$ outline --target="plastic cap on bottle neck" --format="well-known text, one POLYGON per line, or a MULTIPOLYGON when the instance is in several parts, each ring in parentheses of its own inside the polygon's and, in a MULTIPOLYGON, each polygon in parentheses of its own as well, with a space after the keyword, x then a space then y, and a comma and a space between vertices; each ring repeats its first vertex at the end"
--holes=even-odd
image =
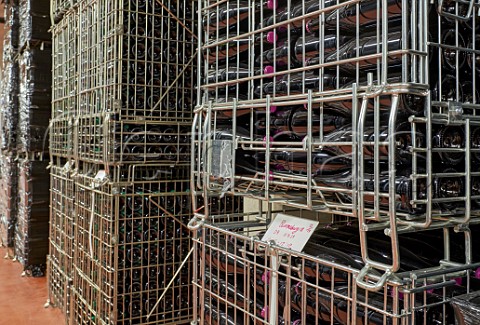
POLYGON ((261 317, 265 319, 268 317, 268 307, 266 306, 262 309, 261 313, 261 317))
POLYGON ((307 32, 310 33, 311 33, 310 25, 311 21, 308 21, 305 26, 307 32))
POLYGON ((274 31, 271 31, 267 33, 267 42, 272 44, 276 42, 278 40, 278 36, 277 35, 274 31))
POLYGON ((269 65, 267 66, 265 66, 264 69, 264 74, 273 74, 275 71, 273 66, 269 65))
POLYGON ((271 10, 276 9, 277 9, 277 1, 275 0, 267 0, 267 8, 271 10))

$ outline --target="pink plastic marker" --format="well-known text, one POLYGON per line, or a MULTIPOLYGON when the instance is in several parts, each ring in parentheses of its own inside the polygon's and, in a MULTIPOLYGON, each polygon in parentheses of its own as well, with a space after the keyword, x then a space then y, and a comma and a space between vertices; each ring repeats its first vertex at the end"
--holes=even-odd
POLYGON ((267 271, 263 273, 262 276, 262 280, 264 283, 268 283, 270 278, 270 271, 267 271))
POLYGON ((265 319, 269 318, 268 317, 268 310, 269 312, 268 306, 266 306, 262 309, 261 313, 261 317, 265 319))
POLYGON ((268 43, 272 43, 271 44, 275 43, 278 39, 278 38, 277 34, 273 31, 269 31, 266 38, 268 43))
POLYGON ((274 67, 270 65, 268 65, 264 67, 264 71, 263 71, 265 75, 273 74, 275 71, 274 67))
POLYGON ((276 9, 277 9, 277 5, 278 6, 276 1, 274 0, 268 0, 267 3, 267 8, 271 10, 276 9))
POLYGON ((311 20, 307 22, 305 26, 306 27, 306 31, 309 33, 311 33, 311 31, 309 25, 311 21, 311 20))
POLYGON ((461 286, 463 281, 464 280, 460 277, 456 277, 458 278, 455 278, 456 285, 461 286))

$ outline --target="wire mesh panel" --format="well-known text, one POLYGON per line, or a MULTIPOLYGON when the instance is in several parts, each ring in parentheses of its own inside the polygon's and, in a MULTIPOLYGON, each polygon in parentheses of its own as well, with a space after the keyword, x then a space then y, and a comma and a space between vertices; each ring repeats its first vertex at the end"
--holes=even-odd
MULTIPOLYGON (((205 196, 218 196, 226 193, 251 197, 264 201, 359 218, 363 258, 369 267, 389 272, 398 272, 400 265, 398 233, 465 224, 478 217, 476 142, 477 116, 476 97, 477 85, 473 62, 477 54, 476 45, 477 9, 472 3, 442 2, 435 3, 386 1, 325 1, 287 2, 201 1, 202 22, 199 27, 202 71, 199 79, 203 93, 195 121, 193 175, 197 190, 205 196), (390 237, 392 263, 380 263, 369 255, 367 233, 381 229, 390 237), (460 88, 469 88, 464 97, 460 88)), ((208 210, 201 219, 209 219, 208 210)), ((359 285, 368 288, 360 278, 359 285)))
POLYGON ((78 53, 78 40, 77 19, 78 15, 75 11, 71 11, 58 24, 53 26, 52 31, 52 44, 53 48, 52 63, 52 112, 49 130, 50 142, 50 154, 57 156, 61 156, 66 158, 74 156, 74 118, 77 112, 77 92, 78 83, 77 79, 78 53))
POLYGON ((97 114, 90 116, 82 116, 78 118, 75 127, 75 139, 77 158, 90 162, 117 164, 125 164, 154 163, 158 165, 173 166, 187 165, 190 161, 190 125, 186 123, 177 123, 134 121, 124 121, 113 115, 109 120, 102 114, 97 114))
POLYGON ((81 107, 80 112, 85 115, 107 112, 118 114, 120 119, 131 119, 140 118, 150 120, 190 121, 192 117, 191 108, 194 104, 192 90, 195 80, 194 75, 195 71, 189 61, 193 53, 194 41, 191 32, 193 13, 189 3, 146 1, 116 1, 109 3, 91 1, 80 3, 80 61, 82 73, 80 80, 81 107))
MULTIPOLYGON (((355 243, 358 230, 351 226, 336 228, 322 228, 316 231, 301 253, 292 251, 259 241, 266 228, 263 222, 255 225, 251 222, 236 225, 226 224, 215 226, 206 223, 197 234, 194 244, 198 250, 199 272, 193 282, 199 293, 199 324, 329 324, 431 324, 435 323, 454 324, 454 312, 448 302, 451 297, 465 293, 478 287, 478 279, 471 277, 469 271, 449 272, 447 268, 439 272, 404 272, 395 280, 389 281, 376 292, 368 292, 356 287, 355 280, 361 267, 360 248, 355 243)), ((421 236, 406 236, 402 238, 406 248, 426 249, 437 242, 442 243, 442 232, 427 232, 430 242, 420 242, 421 236)), ((433 255, 422 257, 409 256, 408 263, 425 263, 443 255, 440 250, 437 255, 432 251, 433 255)), ((461 244, 463 239, 459 236, 455 244, 461 244)), ((381 250, 382 240, 378 244, 381 250)))
MULTIPOLYGON (((59 308, 67 315, 69 310, 71 291, 71 285, 73 274, 74 232, 74 218, 75 214, 74 205, 75 194, 73 178, 71 176, 73 166, 71 161, 67 162, 63 161, 63 166, 60 161, 55 165, 50 166, 50 227, 49 236, 50 246, 48 260, 48 269, 49 297, 50 303, 59 308)), ((65 319, 69 319, 68 315, 65 319)))
POLYGON ((61 23, 61 21, 64 17, 67 12, 73 7, 74 7, 77 2, 77 0, 52 0, 50 3, 50 19, 57 23, 61 23))
POLYGON ((165 175, 162 170, 155 167, 136 166, 129 171, 113 170, 109 178, 102 178, 96 165, 86 165, 79 169, 79 173, 76 177, 76 218, 74 267, 75 271, 73 286, 78 299, 73 302, 72 317, 74 323, 96 323, 91 317, 104 324, 126 324, 135 323, 158 324, 176 324, 187 323, 191 320, 192 296, 190 281, 191 275, 190 261, 180 269, 191 248, 190 236, 186 225, 191 216, 189 181, 185 179, 187 170, 176 170, 173 175, 165 175), (158 307, 154 307, 167 286, 169 287, 158 307), (110 182, 109 179, 123 180, 119 182, 110 182), (88 310, 88 316, 79 309, 88 310), (146 319, 151 311, 153 316, 146 319), (173 277, 178 270, 179 276, 173 277))

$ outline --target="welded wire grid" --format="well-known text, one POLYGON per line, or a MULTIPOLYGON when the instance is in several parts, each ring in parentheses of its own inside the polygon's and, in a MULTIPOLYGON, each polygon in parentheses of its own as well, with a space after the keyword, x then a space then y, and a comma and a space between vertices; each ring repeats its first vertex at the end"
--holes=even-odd
POLYGON ((395 281, 389 281, 377 292, 368 292, 354 286, 359 270, 336 262, 334 257, 323 259, 321 250, 318 251, 319 256, 306 255, 261 242, 257 239, 265 229, 264 225, 213 226, 207 223, 197 234, 195 241, 195 247, 198 251, 199 272, 193 281, 199 294, 198 323, 205 324, 229 323, 234 324, 322 324, 330 323, 349 324, 430 324, 435 323, 454 324, 454 313, 448 302, 451 297, 470 291, 472 280, 464 269, 456 273, 444 270, 438 273, 433 272, 405 273, 395 281))
POLYGON ((70 290, 73 274, 74 232, 74 216, 75 218, 74 203, 75 195, 73 178, 71 176, 71 162, 61 161, 56 161, 58 164, 50 166, 50 180, 51 184, 50 193, 50 227, 49 236, 50 246, 48 259, 49 293, 50 303, 63 310, 66 315, 69 311, 69 304, 70 290))
POLYGON ((415 225, 425 225, 433 212, 441 216, 461 214, 467 209, 472 196, 463 184, 470 182, 476 163, 467 153, 468 142, 473 149, 476 145, 475 96, 458 96, 462 82, 471 90, 477 86, 471 68, 467 68, 469 56, 472 68, 476 53, 474 31, 477 25, 476 8, 465 22, 450 17, 446 13, 467 10, 469 4, 443 3, 443 9, 421 3, 402 3, 395 1, 336 2, 316 1, 283 4, 257 2, 252 9, 242 1, 203 3, 201 32, 205 39, 202 46, 204 100, 196 119, 196 137, 197 167, 193 171, 200 189, 204 185, 212 192, 246 193, 259 199, 268 200, 280 193, 282 203, 316 209, 326 209, 333 212, 353 216, 360 204, 368 219, 385 220, 393 212, 402 219, 428 219, 415 225), (444 178, 456 184, 453 194, 440 193, 445 190, 434 184, 444 178), (457 137, 442 132, 453 122, 464 126, 457 137), (440 156, 446 165, 441 171, 434 170, 428 158, 440 156), (455 151, 466 156, 464 160, 449 161, 446 157, 455 151), (242 168, 234 167, 246 154, 252 157, 242 168), (401 179, 409 189, 402 190, 392 185, 401 179), (447 202, 460 200, 459 208, 448 208, 447 202), (444 79, 461 81, 449 89, 444 79), (337 178, 335 182, 329 180, 329 172, 337 178), (389 7, 383 13, 381 4, 389 7), (433 179, 425 176, 438 173, 433 179))
POLYGON ((167 166, 180 166, 190 164, 190 123, 175 123, 135 121, 125 121, 115 118, 105 119, 102 113, 91 116, 82 116, 78 118, 75 127, 75 150, 77 159, 89 162, 107 162, 111 164, 128 164, 151 163, 167 166))
POLYGON ((70 13, 60 22, 52 27, 52 65, 53 69, 52 76, 53 81, 52 86, 52 118, 63 118, 76 116, 77 111, 76 99, 77 91, 78 39, 77 19, 78 15, 75 11, 70 13))
MULTIPOLYGON (((146 319, 191 248, 189 233, 186 226, 191 216, 189 182, 184 171, 181 181, 181 170, 172 176, 164 175, 158 168, 141 166, 129 173, 125 172, 122 176, 130 180, 118 183, 105 182, 97 176, 98 168, 91 164, 92 169, 84 168, 76 178, 76 247, 74 261, 75 272, 73 285, 75 294, 80 298, 73 306, 72 315, 75 322, 115 324, 145 323, 149 324, 188 323, 191 319, 191 267, 189 262, 185 265, 150 318, 146 319), (83 303, 90 316, 86 317, 79 309, 83 303)), ((112 178, 121 178, 112 174, 112 178)))
POLYGON ((50 1, 50 17, 53 22, 60 23, 61 21, 64 17, 67 12, 71 10, 71 9, 77 2, 77 0, 54 0, 50 1))
POLYGON ((66 158, 73 157, 74 141, 73 135, 74 119, 77 113, 77 91, 78 87, 77 72, 78 61, 77 12, 73 11, 68 14, 57 24, 52 27, 52 113, 49 130, 50 144, 50 154, 57 156, 61 156, 66 158))
POLYGON ((189 3, 146 1, 115 1, 108 4, 94 1, 80 3, 80 66, 82 73, 79 84, 80 98, 80 111, 83 116, 107 111, 118 114, 121 119, 140 119, 185 122, 191 121, 192 116, 191 109, 195 104, 192 92, 195 82, 196 69, 191 58, 194 53, 194 40, 192 29, 193 11, 189 3))

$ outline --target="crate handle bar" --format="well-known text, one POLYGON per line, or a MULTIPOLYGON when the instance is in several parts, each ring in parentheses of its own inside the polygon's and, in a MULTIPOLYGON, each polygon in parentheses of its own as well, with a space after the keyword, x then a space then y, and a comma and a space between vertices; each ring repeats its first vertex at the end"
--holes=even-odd
POLYGON ((385 272, 379 279, 376 283, 370 283, 365 280, 365 278, 368 273, 373 268, 368 264, 366 264, 360 271, 357 276, 355 280, 357 286, 365 290, 369 291, 373 291, 375 292, 380 290, 385 284, 387 280, 390 276, 392 274, 390 270, 389 269, 385 271, 385 272))
POLYGON ((189 230, 194 231, 195 231, 202 227, 204 223, 204 220, 198 220, 200 219, 196 216, 194 216, 189 222, 187 226, 189 230))
MULTIPOLYGON (((471 17, 473 9, 474 4, 474 0, 469 0, 469 5, 468 10, 465 16, 455 14, 447 13, 449 12, 444 12, 443 8, 443 4, 444 0, 439 0, 438 3, 437 10, 439 14, 439 15, 457 20, 466 21, 471 17)), ((468 1, 457 1, 460 2, 466 3, 468 1)))

